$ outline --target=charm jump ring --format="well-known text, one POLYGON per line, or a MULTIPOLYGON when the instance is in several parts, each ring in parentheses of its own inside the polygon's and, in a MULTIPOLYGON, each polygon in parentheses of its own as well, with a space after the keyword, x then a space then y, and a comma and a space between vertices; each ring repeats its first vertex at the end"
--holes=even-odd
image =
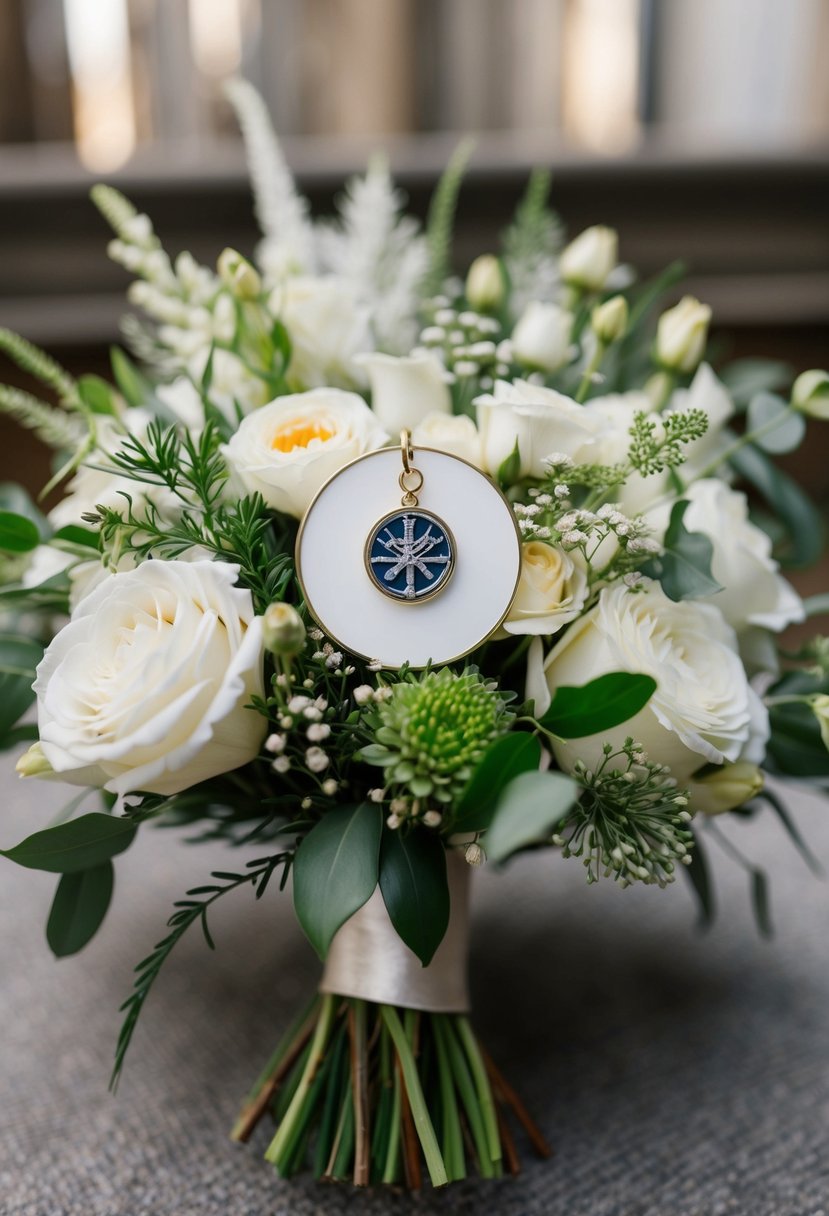
POLYGON ((402 501, 402 506, 416 506, 418 502, 417 493, 423 486, 423 476, 419 469, 410 466, 401 472, 398 479, 400 488, 404 493, 402 501))
POLYGON ((404 472, 401 476, 410 474, 413 470, 411 462, 414 458, 411 436, 411 432, 407 429, 403 429, 400 433, 401 454, 404 472))

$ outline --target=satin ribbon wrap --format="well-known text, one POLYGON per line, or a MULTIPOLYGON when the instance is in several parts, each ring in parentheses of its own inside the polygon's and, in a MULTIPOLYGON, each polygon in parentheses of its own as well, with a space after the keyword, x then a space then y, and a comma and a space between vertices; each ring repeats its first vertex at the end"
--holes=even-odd
POLYGON ((330 946, 319 988, 320 992, 360 998, 374 1002, 433 1012, 466 1012, 469 1008, 467 976, 468 946, 468 904, 470 868, 460 850, 448 850, 447 855, 447 873, 450 897, 450 916, 447 931, 430 964, 425 968, 416 956, 400 939, 391 923, 379 887, 365 904, 338 931, 330 946))

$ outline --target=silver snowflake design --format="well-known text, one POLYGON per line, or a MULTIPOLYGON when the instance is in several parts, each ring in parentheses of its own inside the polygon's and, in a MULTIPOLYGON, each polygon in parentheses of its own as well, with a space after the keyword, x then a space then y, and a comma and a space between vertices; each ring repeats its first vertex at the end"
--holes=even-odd
POLYGON ((405 512, 394 516, 377 528, 370 541, 370 563, 372 571, 380 589, 386 591, 381 582, 391 584, 403 574, 405 578, 403 587, 390 587, 386 593, 409 601, 428 597, 447 576, 453 561, 451 546, 445 530, 436 519, 422 512, 413 513, 405 512), (416 525, 420 519, 428 525, 420 536, 416 536, 416 525), (391 527, 402 524, 402 532, 396 533, 391 527), (437 553, 433 552, 437 547, 444 551, 437 553), (385 552, 377 553, 378 547, 385 552), (381 571, 378 567, 388 567, 381 571))

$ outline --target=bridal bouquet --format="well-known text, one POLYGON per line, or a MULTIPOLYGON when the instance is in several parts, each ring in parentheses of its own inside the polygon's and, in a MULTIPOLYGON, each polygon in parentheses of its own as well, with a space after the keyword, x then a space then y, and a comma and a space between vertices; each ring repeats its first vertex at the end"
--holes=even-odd
POLYGON ((108 911, 116 859, 153 822, 231 846, 242 860, 175 899, 166 934, 138 965, 116 1050, 115 1081, 152 983, 186 931, 197 925, 212 946, 208 919, 216 901, 244 888, 260 899, 291 882, 296 917, 326 966, 319 991, 286 1030, 244 1104, 232 1135, 244 1141, 264 1115, 275 1121, 266 1157, 284 1177, 310 1167, 319 1178, 416 1186, 518 1171, 517 1128, 544 1154, 544 1137, 472 1030, 466 988, 466 888, 473 868, 541 847, 582 863, 587 883, 670 885, 686 873, 707 918, 714 907, 705 851, 719 846, 745 868, 761 931, 770 931, 767 879, 720 831, 721 816, 775 812, 808 861, 808 850, 765 771, 823 784, 829 774, 829 639, 777 646, 781 630, 829 607, 826 595, 804 603, 780 571, 821 555, 821 522, 800 487, 771 458, 800 444, 809 418, 829 418, 829 374, 808 370, 793 382, 780 364, 741 361, 717 375, 705 359, 710 310, 690 296, 659 312, 682 270, 643 283, 618 258, 616 232, 595 226, 565 244, 543 173, 534 173, 498 253, 477 258, 462 281, 451 274, 452 223, 467 151, 460 149, 437 187, 425 228, 405 213, 382 159, 345 189, 336 220, 313 221, 289 174, 258 95, 239 81, 230 90, 247 142, 262 240, 253 261, 227 248, 214 269, 166 254, 149 220, 112 188, 96 186, 92 199, 116 233, 108 252, 134 277, 125 332, 134 357, 112 350, 112 379, 72 375, 20 337, 0 330, 0 348, 47 388, 46 399, 3 386, 0 406, 53 448, 63 499, 46 514, 13 484, 1 488, 2 744, 31 743, 17 763, 20 775, 80 786, 61 819, 3 852, 12 862, 59 875, 46 938, 57 957, 81 950, 108 911), (404 496, 373 528, 376 486, 389 476, 404 496))

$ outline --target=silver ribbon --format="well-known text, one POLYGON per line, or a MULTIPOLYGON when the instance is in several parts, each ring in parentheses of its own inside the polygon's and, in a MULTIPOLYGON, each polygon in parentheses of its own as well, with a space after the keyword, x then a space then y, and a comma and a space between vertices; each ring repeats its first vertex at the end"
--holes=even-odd
POLYGON ((447 871, 450 899, 450 916, 447 931, 430 964, 425 968, 416 956, 400 939, 391 923, 379 887, 365 904, 339 930, 331 943, 319 988, 320 992, 362 998, 370 1001, 435 1012, 466 1012, 469 1008, 467 977, 469 867, 460 849, 447 851, 447 871))

